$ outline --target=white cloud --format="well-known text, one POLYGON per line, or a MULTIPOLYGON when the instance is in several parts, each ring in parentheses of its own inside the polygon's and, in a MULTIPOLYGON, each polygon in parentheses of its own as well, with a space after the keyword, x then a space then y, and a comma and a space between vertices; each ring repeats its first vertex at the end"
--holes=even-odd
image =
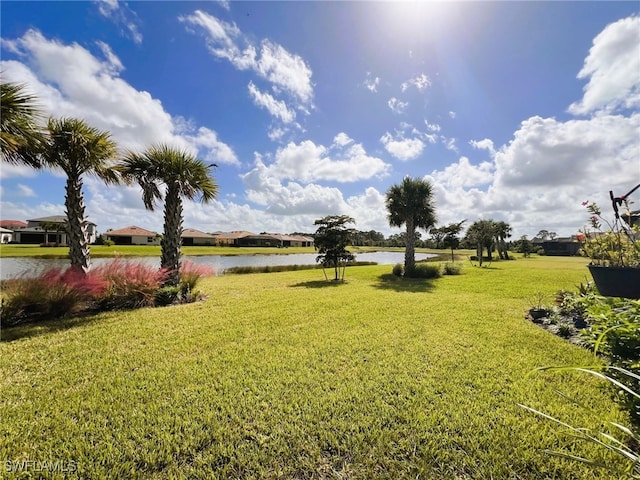
POLYGON ((193 14, 181 17, 178 19, 189 26, 198 26, 205 30, 209 50, 215 57, 228 59, 236 68, 243 70, 251 69, 262 78, 272 83, 275 91, 284 91, 300 104, 303 109, 312 104, 313 96, 313 86, 311 81, 312 71, 303 58, 298 55, 290 53, 280 45, 267 39, 262 40, 259 46, 254 45, 239 29, 235 23, 230 24, 197 9, 193 14))
POLYGON ((403 102, 396 98, 397 97, 393 97, 388 101, 388 105, 391 110, 395 113, 400 114, 404 112, 408 106, 408 102, 403 102))
POLYGON ((453 119, 457 118, 456 117, 456 112, 453 111, 449 111, 449 117, 453 119))
POLYGON ((635 15, 618 21, 608 25, 593 41, 593 45, 578 75, 579 79, 589 79, 588 83, 584 88, 584 96, 580 101, 572 104, 569 108, 569 112, 575 114, 586 114, 598 111, 613 112, 621 108, 636 108, 640 106, 640 16, 635 15))
POLYGON ((228 11, 230 11, 230 1, 228 0, 217 0, 218 4, 224 9, 228 11))
POLYGON ((126 30, 121 33, 129 37, 137 44, 142 44, 143 37, 139 30, 139 21, 136 14, 128 6, 125 2, 120 3, 118 0, 98 0, 97 3, 100 14, 107 18, 111 19, 117 26, 126 30))
POLYGON ((18 188, 20 193, 20 196, 25 197, 37 197, 37 195, 35 191, 31 188, 23 184, 18 184, 18 188))
POLYGON ((451 164, 441 171, 434 171, 431 175, 434 180, 439 184, 445 186, 449 191, 458 187, 468 187, 485 185, 491 182, 494 178, 494 166, 492 162, 483 162, 478 165, 472 165, 467 157, 459 157, 458 162, 451 164))
POLYGON ((248 86, 249 91, 256 105, 266 109, 273 116, 280 119, 283 123, 287 124, 293 122, 296 116, 295 111, 288 110, 286 103, 283 101, 275 99, 271 94, 265 92, 261 92, 251 81, 248 86))
POLYGON ((416 158, 423 152, 425 145, 421 139, 417 138, 406 138, 394 139, 390 133, 386 132, 380 139, 387 151, 396 158, 403 161, 411 160, 416 158))
POLYGON ((403 82, 401 85, 402 92, 405 92, 409 87, 413 86, 422 92, 431 85, 431 82, 427 75, 423 73, 416 77, 409 80, 407 82, 403 82))
POLYGON ((441 128, 439 124, 431 124, 426 120, 424 121, 428 131, 434 132, 438 132, 442 129, 441 128))
POLYGON ((495 153, 494 145, 492 140, 486 138, 480 141, 472 140, 468 143, 474 148, 477 149, 486 150, 492 155, 496 154, 495 153))
POLYGON ((370 72, 367 72, 367 77, 364 82, 365 87, 372 92, 377 92, 380 81, 380 77, 372 77, 370 72))
POLYGON ((196 128, 178 117, 173 117, 163 109, 162 103, 147 92, 137 90, 117 75, 124 67, 107 44, 101 43, 97 45, 105 57, 102 61, 77 43, 66 45, 58 41, 46 39, 39 31, 29 30, 20 39, 6 41, 10 47, 25 63, 13 60, 0 62, 0 68, 8 81, 27 83, 38 98, 44 110, 55 115, 82 118, 98 129, 109 131, 121 148, 141 150, 156 142, 168 142, 184 148, 189 148, 207 158, 221 163, 240 164, 231 148, 218 140, 215 131, 204 127, 196 128))
MULTIPOLYGON (((303 141, 298 144, 292 142, 277 150, 274 162, 267 166, 260 159, 258 171, 264 168, 270 178, 277 180, 288 179, 299 181, 306 183, 323 180, 344 183, 358 181, 388 174, 389 166, 379 158, 368 156, 361 144, 354 143, 346 134, 341 133, 336 136, 336 140, 330 149, 316 144, 310 140, 303 141)), ((254 173, 255 169, 245 175, 244 178, 250 178, 254 173)))

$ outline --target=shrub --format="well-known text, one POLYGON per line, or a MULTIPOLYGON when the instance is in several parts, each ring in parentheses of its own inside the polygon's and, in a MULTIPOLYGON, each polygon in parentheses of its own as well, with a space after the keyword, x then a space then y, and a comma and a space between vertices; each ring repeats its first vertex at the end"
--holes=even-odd
POLYGON ((437 278, 441 277, 440 265, 436 264, 416 264, 413 269, 405 271, 404 276, 411 278, 422 278, 426 279, 437 278))
POLYGON ((392 271, 393 275, 401 277, 404 273, 404 267, 402 264, 398 263, 394 265, 392 271))
POLYGON ((462 268, 460 264, 456 264, 451 262, 448 262, 444 264, 443 269, 443 274, 446 275, 457 275, 461 274, 462 268))
POLYGON ((215 272, 213 268, 201 265, 197 265, 188 261, 183 263, 180 273, 179 290, 179 299, 186 302, 191 302, 197 299, 198 295, 195 288, 200 278, 214 275, 215 272))
POLYGON ((96 296, 102 295, 107 289, 107 283, 98 275, 92 272, 86 275, 77 269, 71 268, 64 270, 60 268, 46 270, 40 277, 32 278, 22 276, 4 281, 2 287, 2 301, 0 305, 0 314, 3 326, 7 327, 29 322, 55 319, 76 313, 86 307, 87 302, 96 296))
POLYGON ((151 306, 155 304, 156 293, 160 288, 167 275, 167 271, 141 263, 128 261, 117 257, 114 261, 101 265, 94 270, 95 274, 101 276, 108 284, 107 292, 98 300, 100 309, 125 309, 151 306))
MULTIPOLYGON (((619 375, 620 368, 631 372, 636 375, 640 374, 640 320, 640 300, 592 296, 587 311, 591 327, 583 333, 585 340, 595 351, 608 357, 613 369, 608 373, 615 379, 632 388, 637 388, 637 380, 627 375, 619 375)), ((636 431, 640 433, 640 398, 630 395, 623 390, 615 389, 614 397, 630 414, 632 423, 636 431)))

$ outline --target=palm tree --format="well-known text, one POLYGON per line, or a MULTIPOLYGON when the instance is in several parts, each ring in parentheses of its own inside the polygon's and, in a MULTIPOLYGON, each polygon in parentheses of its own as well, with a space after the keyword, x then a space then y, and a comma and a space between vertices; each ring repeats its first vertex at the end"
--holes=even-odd
POLYGON ((118 166, 124 180, 128 183, 137 182, 142 189, 143 201, 146 208, 153 211, 156 200, 163 198, 159 185, 165 185, 164 224, 163 237, 161 243, 161 268, 168 270, 167 285, 178 285, 180 277, 180 251, 183 216, 182 196, 193 201, 199 196, 203 203, 208 203, 217 197, 218 187, 208 170, 216 164, 207 165, 188 152, 163 144, 152 146, 141 154, 129 152, 118 166))
POLYGON ((511 238, 512 227, 507 223, 503 221, 499 221, 494 223, 494 230, 496 242, 496 247, 498 251, 499 258, 504 260, 508 260, 508 255, 506 243, 506 238, 511 238))
POLYGON ((71 267, 80 269, 85 273, 90 269, 91 263, 83 191, 83 174, 95 175, 107 183, 116 183, 120 180, 117 172, 108 161, 116 156, 116 144, 112 141, 109 133, 93 128, 80 119, 68 118, 56 119, 50 118, 47 125, 47 133, 42 150, 42 162, 44 166, 62 170, 67 175, 65 201, 68 229, 71 267))
POLYGON ((415 266, 415 251, 416 229, 421 228, 426 231, 436 223, 432 186, 428 181, 418 178, 414 179, 407 176, 403 180, 401 184, 390 187, 386 194, 386 207, 389 213, 388 220, 390 225, 400 227, 405 224, 406 230, 405 271, 411 274, 415 266))
POLYGON ((33 95, 26 92, 26 86, 22 84, 0 82, 0 148, 2 160, 12 164, 25 164, 39 169, 41 165, 38 155, 43 142, 42 129, 38 123, 42 115, 37 103, 37 98, 33 95))
POLYGON ((483 263, 483 249, 486 248, 488 253, 489 260, 491 261, 491 250, 492 250, 495 233, 495 222, 491 219, 487 220, 480 220, 473 223, 467 231, 466 237, 467 241, 475 246, 480 267, 483 263))

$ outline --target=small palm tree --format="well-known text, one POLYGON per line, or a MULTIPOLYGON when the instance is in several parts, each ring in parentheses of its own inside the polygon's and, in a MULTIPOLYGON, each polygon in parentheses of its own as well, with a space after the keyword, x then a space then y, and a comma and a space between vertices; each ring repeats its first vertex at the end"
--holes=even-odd
POLYGON ((435 225, 436 221, 432 187, 428 181, 418 178, 414 179, 407 176, 403 180, 401 184, 390 187, 386 194, 386 207, 389 213, 388 220, 390 225, 399 227, 406 225, 405 275, 415 269, 415 252, 416 230, 420 228, 427 230, 435 225))
POLYGON ((47 133, 42 150, 42 162, 44 166, 61 170, 67 175, 65 201, 68 229, 71 267, 80 269, 86 273, 91 266, 84 198, 82 190, 83 182, 82 177, 86 174, 94 175, 108 183, 116 183, 120 180, 117 172, 108 161, 116 156, 116 144, 112 141, 109 133, 93 128, 80 119, 68 118, 56 119, 50 118, 47 125, 47 133))
POLYGON ((1 158, 5 161, 12 164, 25 164, 39 169, 41 165, 38 155, 43 143, 42 129, 39 123, 42 115, 37 103, 37 99, 34 95, 27 93, 25 85, 21 84, 1 82, 0 87, 0 142, 1 158))
POLYGON ((194 201, 198 195, 203 203, 208 203, 216 198, 218 191, 218 186, 210 175, 209 169, 216 164, 207 165, 188 152, 163 144, 157 144, 140 153, 129 152, 118 167, 123 179, 128 183, 137 182, 142 189, 143 202, 147 209, 153 210, 156 201, 163 197, 159 185, 165 185, 164 221, 163 236, 161 243, 161 268, 168 270, 167 285, 178 285, 180 277, 181 237, 182 232, 183 212, 182 197, 194 201))

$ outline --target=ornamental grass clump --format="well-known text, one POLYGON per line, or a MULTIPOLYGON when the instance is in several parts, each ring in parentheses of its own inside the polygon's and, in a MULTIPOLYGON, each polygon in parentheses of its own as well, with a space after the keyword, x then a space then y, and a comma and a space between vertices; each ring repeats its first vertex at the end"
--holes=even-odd
POLYGON ((65 269, 55 268, 46 271, 36 278, 28 278, 25 274, 2 282, 2 300, 0 304, 0 315, 3 327, 14 326, 24 323, 50 320, 75 314, 86 308, 88 304, 92 299, 103 296, 108 289, 108 284, 101 275, 91 272, 87 274, 76 268, 65 269))

